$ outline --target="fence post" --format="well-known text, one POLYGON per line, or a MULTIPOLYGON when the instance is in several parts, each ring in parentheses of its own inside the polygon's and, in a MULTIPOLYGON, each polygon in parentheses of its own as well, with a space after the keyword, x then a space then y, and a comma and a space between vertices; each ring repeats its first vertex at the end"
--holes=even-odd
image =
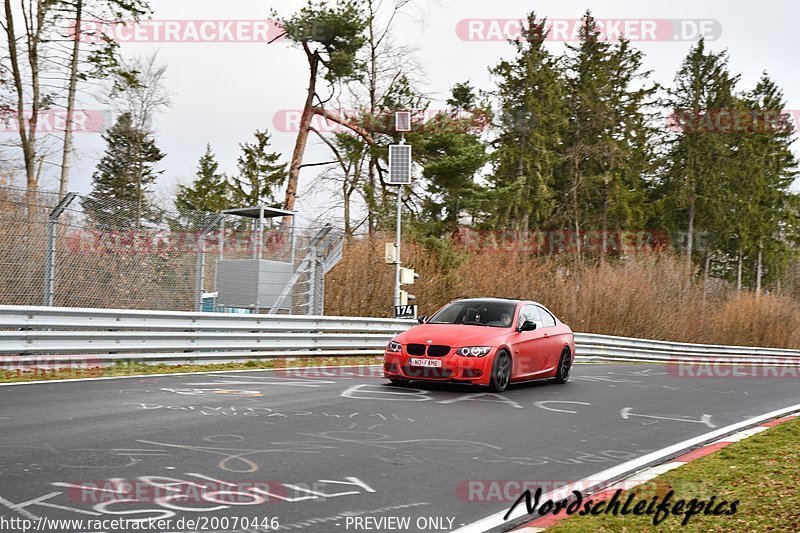
POLYGON ((44 284, 44 306, 53 306, 54 302, 54 291, 56 258, 56 241, 57 235, 56 226, 58 219, 63 212, 71 203, 77 195, 77 193, 71 192, 66 194, 48 216, 47 225, 44 284))
POLYGON ((311 315, 315 314, 316 306, 317 282, 319 255, 317 244, 310 248, 308 254, 310 259, 309 263, 307 299, 305 305, 305 315, 311 315))
POLYGON ((324 314, 324 287, 325 283, 324 260, 322 252, 318 250, 316 255, 316 259, 314 265, 315 274, 314 277, 314 287, 313 291, 314 295, 314 308, 311 314, 320 316, 324 314))
POLYGON ((221 222, 223 218, 223 214, 217 214, 213 220, 198 233, 198 250, 196 270, 195 309, 198 312, 202 311, 202 297, 204 288, 205 276, 205 263, 206 249, 205 245, 206 235, 213 230, 215 226, 221 222))

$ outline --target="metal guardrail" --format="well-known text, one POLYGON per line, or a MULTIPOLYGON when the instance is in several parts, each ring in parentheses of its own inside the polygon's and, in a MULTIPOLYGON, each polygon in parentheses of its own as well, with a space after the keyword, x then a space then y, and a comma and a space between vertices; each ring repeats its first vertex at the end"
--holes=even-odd
POLYGON ((662 362, 666 361, 765 364, 764 363, 800 364, 800 350, 739 346, 695 344, 612 336, 581 333, 575 333, 576 354, 580 359, 589 360, 644 361, 662 362))
POLYGON ((399 332, 412 327, 417 322, 374 318, 332 317, 295 315, 268 315, 49 307, 29 306, 0 306, 0 356, 0 368, 18 368, 25 365, 53 367, 92 364, 112 364, 119 361, 132 361, 158 363, 228 362, 277 357, 380 355, 391 338, 399 332))
MULTIPOLYGON (((0 369, 34 363, 55 366, 81 364, 110 364, 121 361, 188 363, 237 361, 275 357, 373 355, 380 355, 388 341, 396 334, 417 324, 413 321, 372 318, 237 314, 16 306, 0 306, 0 356, 0 369)), ((800 350, 680 343, 581 333, 575 333, 578 360, 653 361, 678 361, 763 364, 777 361, 800 365, 800 350)))

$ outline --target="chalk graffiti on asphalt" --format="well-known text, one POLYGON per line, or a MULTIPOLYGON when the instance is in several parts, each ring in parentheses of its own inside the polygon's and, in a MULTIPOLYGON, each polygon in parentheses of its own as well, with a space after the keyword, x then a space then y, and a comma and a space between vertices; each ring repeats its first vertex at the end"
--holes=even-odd
POLYGON ((109 478, 99 481, 51 482, 53 486, 67 491, 52 491, 35 498, 16 503, 0 495, 0 505, 30 519, 38 519, 37 512, 54 509, 89 516, 124 515, 129 522, 144 522, 155 519, 167 519, 175 516, 180 512, 206 513, 228 509, 232 507, 253 506, 269 503, 292 503, 361 495, 377 491, 359 478, 347 476, 342 480, 319 479, 309 483, 298 481, 288 482, 266 481, 225 481, 198 473, 184 473, 181 478, 158 475, 147 475, 128 480, 121 478, 109 478))
POLYGON ((224 471, 239 473, 251 473, 259 470, 259 464, 252 460, 250 456, 269 453, 294 453, 298 454, 311 453, 318 453, 320 447, 289 447, 280 445, 266 448, 243 448, 230 446, 230 444, 242 443, 246 438, 239 435, 213 435, 201 439, 207 443, 170 443, 145 440, 137 440, 137 442, 166 449, 175 449, 193 452, 201 452, 222 457, 217 466, 224 471))
POLYGON ((231 406, 183 405, 167 405, 139 402, 137 403, 126 403, 126 405, 136 406, 141 409, 150 411, 161 410, 185 411, 207 416, 242 416, 272 418, 279 419, 297 417, 301 417, 354 420, 364 418, 374 420, 410 422, 414 422, 414 419, 406 416, 365 411, 366 412, 349 412, 339 413, 323 411, 290 410, 278 411, 266 406, 231 406))

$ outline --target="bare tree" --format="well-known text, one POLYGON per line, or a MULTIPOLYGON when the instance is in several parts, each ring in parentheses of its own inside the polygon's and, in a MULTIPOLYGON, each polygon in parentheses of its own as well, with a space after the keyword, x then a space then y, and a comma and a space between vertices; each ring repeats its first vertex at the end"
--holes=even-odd
POLYGON ((156 113, 170 106, 172 94, 166 87, 166 77, 167 65, 158 63, 158 54, 154 53, 147 56, 142 56, 129 60, 123 59, 120 63, 121 69, 112 76, 112 84, 107 98, 101 99, 118 114, 127 113, 131 115, 133 127, 153 134, 153 124, 156 113))
POLYGON ((75 106, 77 90, 80 82, 104 77, 115 71, 119 67, 118 44, 112 40, 105 28, 122 23, 134 23, 150 11, 148 0, 58 0, 59 13, 63 21, 68 22, 66 34, 62 36, 68 45, 68 51, 64 61, 68 68, 66 75, 66 108, 59 185, 60 195, 67 193, 73 150, 73 130, 75 122, 75 106), (82 64, 87 68, 81 69, 82 64), (129 20, 122 19, 129 16, 129 20))
POLYGON ((52 27, 53 3, 44 0, 28 1, 20 0, 15 7, 13 0, 4 0, 4 11, 5 19, 1 24, 6 36, 6 42, 9 54, 8 59, 15 100, 15 111, 25 170, 27 188, 31 191, 38 189, 37 154, 37 132, 40 113, 47 106, 47 101, 44 97, 41 84, 42 62, 42 45, 46 40, 46 35, 52 27), (22 33, 18 35, 17 17, 21 17, 22 33), (25 119, 29 108, 30 116, 25 119))
POLYGON ((393 31, 400 17, 413 18, 421 13, 416 1, 409 0, 365 0, 363 4, 366 22, 365 43, 358 53, 356 61, 364 65, 363 76, 356 79, 340 81, 335 100, 339 117, 346 117, 349 121, 345 128, 332 139, 313 128, 309 130, 331 149, 339 166, 326 173, 326 179, 332 179, 341 185, 342 207, 345 212, 345 224, 350 225, 354 194, 358 193, 366 209, 366 224, 369 232, 374 232, 377 227, 376 211, 387 204, 387 190, 380 162, 381 157, 385 157, 380 147, 391 139, 388 133, 392 109, 386 109, 387 95, 394 90, 399 82, 421 85, 424 71, 415 59, 416 48, 397 44, 393 36, 393 31), (351 161, 345 170, 341 163, 341 154, 332 149, 335 145, 341 149, 343 141, 347 143, 351 154, 356 149, 363 155, 356 161, 351 161), (359 125, 363 131, 352 129, 351 124, 359 125))
POLYGON ((9 78, 11 108, 18 124, 19 146, 22 152, 27 188, 33 191, 39 187, 41 170, 51 154, 40 143, 47 135, 41 135, 42 114, 56 108, 65 109, 59 180, 62 194, 67 190, 72 156, 74 149, 73 137, 76 98, 81 83, 103 78, 118 66, 117 45, 106 32, 108 27, 124 22, 124 17, 134 22, 149 11, 148 0, 3 0, 4 17, 0 24, 4 31, 8 54, 2 58, 0 78, 9 78), (84 21, 92 22, 85 28, 84 21))

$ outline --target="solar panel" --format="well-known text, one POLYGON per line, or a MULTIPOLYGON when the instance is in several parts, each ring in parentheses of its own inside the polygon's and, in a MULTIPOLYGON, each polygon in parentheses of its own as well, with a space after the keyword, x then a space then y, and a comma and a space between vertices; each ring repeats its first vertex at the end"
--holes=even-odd
POLYGON ((407 111, 402 111, 398 112, 395 112, 395 130, 398 132, 407 132, 411 131, 411 113, 407 111))
POLYGON ((411 183, 411 177, 412 155, 410 145, 389 145, 389 184, 396 185, 405 185, 411 183))

